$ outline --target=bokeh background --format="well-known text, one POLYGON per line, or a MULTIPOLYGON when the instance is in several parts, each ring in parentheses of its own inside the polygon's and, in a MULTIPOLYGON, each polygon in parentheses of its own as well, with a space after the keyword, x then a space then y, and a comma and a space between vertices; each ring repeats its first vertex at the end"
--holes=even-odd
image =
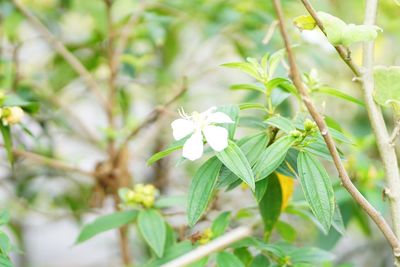
MULTIPOLYGON (((134 182, 154 183, 164 195, 184 195, 198 162, 178 165, 179 152, 152 166, 147 166, 146 161, 152 154, 165 148, 172 140, 170 122, 177 117, 176 107, 201 111, 215 105, 229 104, 255 98, 253 94, 229 90, 232 84, 249 82, 253 80, 238 71, 221 67, 224 62, 242 61, 247 57, 261 58, 265 53, 283 48, 270 1, 214 0, 114 0, 110 13, 117 33, 135 15, 137 20, 132 26, 116 80, 118 91, 116 111, 118 131, 110 129, 107 122, 107 115, 83 81, 28 20, 16 9, 11 0, 0 0, 0 91, 18 94, 21 98, 38 102, 41 108, 35 115, 24 117, 23 127, 14 127, 13 132, 16 148, 53 158, 88 171, 93 171, 96 165, 107 158, 106 141, 110 136, 120 141, 156 107, 171 98, 187 77, 188 92, 177 102, 164 111, 160 120, 141 131, 129 144, 128 169, 134 182)), ((113 210, 112 199, 106 198, 102 205, 93 207, 91 200, 94 184, 93 179, 79 173, 50 167, 20 156, 12 170, 2 151, 0 167, 0 208, 10 210, 12 218, 10 227, 6 229, 22 253, 13 253, 14 262, 21 267, 97 267, 120 266, 118 235, 113 231, 105 233, 83 244, 73 245, 83 224, 113 210)), ((110 69, 107 63, 107 46, 110 37, 107 26, 107 9, 103 0, 20 0, 21 4, 29 10, 78 58, 97 80, 102 91, 107 92, 110 69)), ((282 218, 297 230, 294 243, 314 245, 334 251, 337 266, 391 266, 390 250, 374 227, 337 184, 337 195, 347 227, 346 236, 331 234, 325 237, 312 223, 287 215, 282 218)), ((362 107, 328 96, 321 95, 315 98, 319 109, 354 141, 354 145, 341 147, 346 156, 346 164, 357 186, 382 213, 387 214, 387 202, 382 201, 383 173, 365 111, 362 107)), ((306 13, 300 1, 284 0, 283 5, 301 71, 318 76, 321 82, 361 99, 360 86, 330 45, 318 31, 300 33, 291 22, 292 18, 306 13)), ((376 42, 376 63, 384 65, 398 65, 400 61, 400 7, 395 0, 379 0, 378 24, 383 30, 376 42)), ((350 23, 363 23, 364 1, 319 0, 312 1, 317 10, 329 12, 350 23)), ((238 211, 254 204, 249 190, 239 187, 227 193, 220 193, 214 209, 238 211)), ((132 230, 130 242, 136 259, 144 259, 143 242, 132 230)), ((176 227, 186 223, 184 214, 179 213, 167 219, 176 227)), ((353 45, 351 49, 355 63, 361 63, 361 45, 353 45)), ((282 113, 289 114, 295 110, 294 102, 289 100, 282 109, 282 113)), ((282 63, 277 72, 286 76, 287 68, 282 63)), ((293 203, 303 198, 295 191, 293 203)), ((239 136, 252 130, 241 129, 239 136)), ((386 119, 392 121, 389 112, 386 119)))

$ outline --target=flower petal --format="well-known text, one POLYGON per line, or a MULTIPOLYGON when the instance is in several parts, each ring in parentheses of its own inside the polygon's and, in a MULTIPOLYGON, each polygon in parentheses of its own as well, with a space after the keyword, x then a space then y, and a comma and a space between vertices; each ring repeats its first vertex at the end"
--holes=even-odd
POLYGON ((224 150, 228 145, 228 132, 225 128, 217 126, 209 125, 204 128, 203 131, 204 134, 207 142, 211 147, 214 150, 218 152, 224 150))
POLYGON ((171 123, 171 125, 173 132, 173 136, 175 140, 179 140, 183 138, 193 132, 194 128, 194 125, 192 121, 191 120, 181 119, 177 119, 171 123))
POLYGON ((210 123, 234 123, 234 122, 229 116, 222 112, 217 112, 210 114, 207 118, 207 122, 210 123))
POLYGON ((193 133, 193 134, 185 143, 183 147, 183 149, 182 156, 192 161, 197 159, 201 157, 203 153, 203 138, 200 130, 193 133))

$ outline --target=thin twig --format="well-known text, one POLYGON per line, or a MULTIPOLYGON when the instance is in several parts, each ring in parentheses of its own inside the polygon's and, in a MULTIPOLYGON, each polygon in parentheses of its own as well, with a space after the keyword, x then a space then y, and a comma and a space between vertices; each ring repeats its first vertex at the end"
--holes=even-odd
POLYGON ((98 99, 101 103, 107 107, 107 102, 105 98, 102 94, 100 89, 97 83, 94 79, 90 73, 85 67, 64 45, 60 40, 53 35, 41 21, 37 18, 18 0, 12 0, 14 4, 23 15, 29 20, 32 25, 43 37, 70 65, 83 79, 87 86, 98 99))
POLYGON ((210 254, 221 250, 233 243, 251 235, 252 231, 250 227, 241 226, 216 239, 205 245, 199 247, 182 256, 163 265, 160 267, 183 267, 195 262, 210 254))
MULTIPOLYGON (((334 47, 341 58, 348 66, 352 71, 355 75, 356 77, 360 77, 360 72, 358 68, 351 58, 348 54, 347 50, 344 46, 340 45, 336 45, 338 46, 334 46, 334 47)), ((309 13, 313 18, 315 21, 317 25, 324 34, 326 36, 328 35, 327 34, 324 28, 323 24, 319 18, 316 11, 315 10, 308 0, 301 0, 305 7, 309 13)))
POLYGON ((94 173, 79 168, 68 164, 64 162, 51 158, 46 157, 35 153, 16 149, 13 149, 13 154, 18 157, 23 157, 34 162, 54 168, 59 170, 73 172, 81 174, 87 176, 94 176, 94 173))
POLYGON ((323 137, 332 157, 342 183, 345 189, 350 193, 353 198, 370 217, 375 223, 383 234, 393 249, 395 256, 399 256, 400 245, 396 236, 384 218, 364 197, 353 184, 341 160, 334 141, 329 132, 326 124, 322 116, 318 112, 307 90, 304 86, 298 69, 295 60, 294 54, 292 50, 284 19, 280 1, 278 0, 273 0, 275 8, 279 21, 279 26, 288 56, 290 68, 290 75, 293 82, 299 92, 302 99, 310 114, 316 123, 323 137))

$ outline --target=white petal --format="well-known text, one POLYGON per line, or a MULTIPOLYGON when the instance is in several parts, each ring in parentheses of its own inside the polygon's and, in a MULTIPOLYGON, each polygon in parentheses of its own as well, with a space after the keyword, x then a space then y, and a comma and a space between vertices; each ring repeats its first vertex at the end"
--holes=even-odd
POLYGON ((197 159, 201 157, 203 153, 203 138, 201 132, 202 131, 196 131, 185 143, 183 147, 183 149, 182 156, 192 161, 197 159))
POLYGON ((194 128, 193 122, 191 120, 181 119, 177 119, 171 123, 171 125, 173 132, 173 136, 175 140, 179 140, 183 138, 193 132, 194 128))
POLYGON ((207 122, 210 123, 234 123, 234 122, 229 116, 222 112, 217 112, 210 114, 207 118, 207 122))
POLYGON ((200 114, 204 117, 206 117, 213 113, 217 110, 217 107, 213 106, 211 107, 205 111, 200 114))
POLYGON ((225 128, 217 126, 209 125, 204 128, 203 131, 204 134, 207 142, 211 147, 214 150, 219 152, 220 151, 224 150, 228 145, 228 132, 225 128))

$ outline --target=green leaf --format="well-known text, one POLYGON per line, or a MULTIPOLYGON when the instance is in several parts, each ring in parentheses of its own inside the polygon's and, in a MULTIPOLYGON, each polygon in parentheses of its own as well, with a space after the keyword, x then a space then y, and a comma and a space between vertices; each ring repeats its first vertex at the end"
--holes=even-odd
POLYGON ((256 182, 256 188, 254 194, 257 201, 258 202, 260 202, 264 195, 267 189, 268 185, 268 179, 263 179, 256 182))
POLYGON ((374 99, 379 105, 387 107, 393 104, 400 105, 400 66, 388 66, 390 67, 382 66, 376 66, 374 69, 374 78, 375 84, 374 99))
POLYGON ((221 65, 225 67, 237 69, 242 71, 249 75, 258 80, 259 80, 263 79, 261 78, 257 70, 254 66, 254 65, 248 62, 236 62, 232 63, 226 63, 221 65))
POLYGON ((365 103, 362 101, 354 97, 336 89, 331 87, 323 86, 312 90, 312 93, 320 93, 329 95, 337 97, 350 102, 354 103, 363 107, 365 107, 365 103))
POLYGON ((238 257, 242 263, 246 266, 249 266, 253 259, 253 257, 248 248, 242 247, 241 248, 237 248, 233 250, 234 255, 238 257))
POLYGON ((293 242, 296 238, 296 230, 289 224, 283 221, 278 221, 277 225, 276 223, 276 228, 279 233, 282 237, 283 239, 289 242, 293 242))
POLYGON ((254 258, 250 266, 251 267, 266 267, 270 266, 270 260, 269 262, 268 258, 261 254, 260 254, 255 257, 254 258))
POLYGON ((216 153, 219 160, 231 171, 237 176, 245 182, 254 192, 255 186, 255 181, 251 166, 246 157, 242 151, 234 142, 230 141, 228 147, 224 150, 220 152, 216 153))
POLYGON ((245 267, 245 265, 241 262, 239 258, 238 259, 235 255, 225 252, 219 252, 216 257, 217 267, 245 267))
POLYGON ((302 188, 306 199, 316 217, 322 225, 327 234, 332 223, 334 212, 334 194, 332 185, 328 174, 322 164, 307 152, 300 152, 298 158, 298 166, 300 182, 302 188))
POLYGON ((263 220, 264 228, 264 237, 267 241, 274 227, 278 220, 281 213, 282 205, 282 189, 278 178, 274 173, 267 178, 268 184, 266 192, 262 198, 259 203, 259 208, 261 216, 263 220))
POLYGON ((252 166, 254 165, 261 154, 265 149, 269 141, 269 137, 266 133, 262 132, 257 134, 245 137, 239 140, 237 143, 247 158, 249 162, 252 166))
POLYGON ((270 57, 268 61, 269 65, 268 66, 268 77, 272 77, 274 74, 279 63, 283 58, 285 54, 285 49, 281 49, 273 53, 270 57))
POLYGON ((5 211, 0 211, 0 226, 3 225, 7 224, 8 223, 10 218, 9 213, 10 212, 3 210, 5 211))
POLYGON ((29 113, 36 113, 39 109, 39 104, 34 102, 30 102, 25 100, 21 98, 17 95, 10 95, 6 97, 3 103, 4 106, 18 106, 22 108, 29 113))
POLYGON ((166 248, 164 255, 162 258, 156 258, 145 264, 144 267, 159 267, 163 264, 173 260, 178 257, 192 250, 193 246, 191 242, 187 240, 174 244, 173 246, 166 248))
POLYGON ((293 262, 297 264, 302 263, 313 263, 315 264, 333 260, 334 256, 330 253, 321 249, 312 247, 308 247, 303 248, 298 248, 293 250, 288 253, 288 255, 292 260, 293 262))
POLYGON ((148 159, 147 164, 150 165, 167 156, 173 152, 182 148, 184 144, 189 137, 189 136, 174 142, 166 149, 155 154, 148 159))
POLYGON ((294 127, 294 126, 292 121, 284 117, 280 116, 275 116, 270 118, 265 121, 266 123, 275 127, 285 132, 285 133, 289 133, 297 128, 294 127))
POLYGON ((255 91, 260 93, 265 94, 265 90, 262 88, 256 85, 252 84, 237 84, 230 86, 230 89, 233 90, 246 90, 255 91))
POLYGON ((345 235, 345 231, 346 231, 344 223, 339 206, 335 203, 335 208, 333 218, 332 225, 341 235, 345 235))
POLYGON ((226 105, 224 106, 219 106, 217 109, 217 111, 222 112, 229 116, 234 122, 235 123, 222 124, 222 126, 228 130, 230 140, 231 139, 233 139, 239 120, 239 112, 240 110, 238 106, 236 105, 226 105))
POLYGON ((239 105, 240 110, 244 110, 253 109, 265 111, 266 110, 265 106, 259 103, 243 103, 239 105))
POLYGON ((3 125, 0 121, 0 130, 2 134, 4 144, 7 154, 8 159, 11 164, 13 163, 13 153, 11 131, 9 126, 7 126, 3 125))
POLYGON ((217 181, 218 176, 222 165, 220 161, 216 157, 212 157, 201 166, 197 171, 193 178, 189 189, 188 198, 188 206, 187 208, 188 220, 190 227, 194 226, 205 210, 210 200, 217 181))
POLYGON ((0 232, 0 255, 3 254, 7 255, 9 253, 11 249, 11 245, 10 240, 7 235, 3 232, 0 232))
POLYGON ((279 139, 267 148, 260 156, 258 161, 255 165, 254 170, 255 175, 256 173, 256 180, 260 180, 267 177, 279 167, 284 160, 287 152, 296 140, 291 136, 286 136, 279 139))
POLYGON ((139 212, 138 219, 138 227, 144 239, 158 257, 162 257, 164 253, 165 244, 166 240, 166 226, 165 222, 163 218, 158 211, 151 209, 147 210, 143 210, 139 212))
POLYGON ((3 267, 14 267, 14 266, 10 260, 6 256, 0 255, 0 266, 3 267))
POLYGON ((138 212, 135 210, 126 211, 118 212, 100 217, 93 222, 84 226, 79 235, 75 243, 81 243, 99 234, 109 230, 121 227, 131 222, 136 219, 138 212))
POLYGON ((155 207, 160 209, 164 208, 175 207, 173 206, 178 206, 183 207, 181 206, 186 206, 186 203, 187 197, 182 195, 180 196, 162 196, 157 199, 154 205, 155 207))
POLYGON ((228 226, 229 226, 231 213, 229 212, 222 212, 213 222, 211 228, 213 234, 213 238, 217 237, 223 234, 226 230, 228 226))

